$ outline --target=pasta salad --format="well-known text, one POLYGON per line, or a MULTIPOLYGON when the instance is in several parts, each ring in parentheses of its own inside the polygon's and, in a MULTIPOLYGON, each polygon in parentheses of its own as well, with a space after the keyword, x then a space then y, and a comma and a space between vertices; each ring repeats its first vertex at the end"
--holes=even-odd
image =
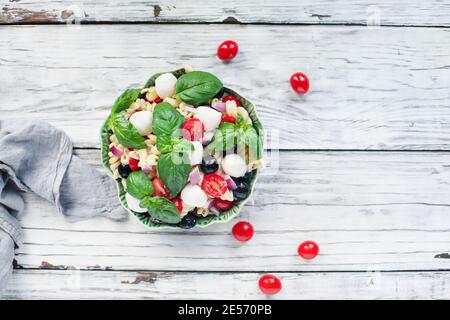
POLYGON ((158 74, 152 77, 143 88, 126 90, 115 102, 110 115, 106 122, 108 138, 107 162, 114 178, 121 186, 128 209, 141 218, 145 217, 154 225, 161 224, 175 226, 187 229, 194 227, 200 220, 208 221, 241 207, 250 195, 252 185, 258 170, 263 166, 262 157, 262 130, 259 123, 255 125, 256 116, 250 116, 246 106, 242 105, 245 99, 224 87, 221 81, 211 73, 184 68, 175 72, 158 74))

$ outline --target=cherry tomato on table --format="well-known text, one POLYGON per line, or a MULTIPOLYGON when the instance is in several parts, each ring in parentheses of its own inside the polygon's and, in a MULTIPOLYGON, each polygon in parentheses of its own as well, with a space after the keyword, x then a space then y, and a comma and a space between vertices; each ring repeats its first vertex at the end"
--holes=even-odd
POLYGON ((153 187, 154 189, 153 196, 157 196, 164 197, 169 199, 170 195, 169 191, 160 177, 156 177, 152 182, 153 187))
POLYGON ((248 241, 253 237, 254 233, 254 229, 252 225, 248 222, 244 221, 240 221, 233 226, 232 231, 233 236, 239 241, 243 242, 248 241))
POLYGON ((204 134, 205 130, 204 126, 201 120, 197 118, 190 118, 183 124, 182 129, 184 130, 183 135, 184 138, 191 141, 197 141, 202 139, 204 134))
POLYGON ((209 196, 214 198, 218 198, 224 194, 227 190, 227 184, 224 178, 218 174, 212 173, 204 176, 202 183, 202 188, 205 193, 209 196))
POLYGON ((238 45, 235 41, 231 40, 226 40, 220 44, 217 50, 217 55, 220 60, 227 61, 231 60, 237 56, 238 52, 238 45))
POLYGON ((309 240, 308 240, 301 243, 298 248, 298 254, 303 258, 309 260, 314 258, 318 255, 319 251, 319 247, 318 244, 313 241, 309 240))
POLYGON ((138 166, 139 161, 140 160, 136 159, 130 157, 129 160, 129 165, 132 171, 138 171, 142 169, 138 166))
POLYGON ((291 76, 290 81, 291 86, 296 93, 303 94, 307 93, 309 89, 309 81, 308 77, 304 74, 300 72, 296 72, 298 73, 295 73, 291 76))
POLYGON ((275 276, 270 274, 264 274, 259 280, 259 287, 262 292, 267 295, 272 295, 276 294, 281 291, 282 287, 281 281, 275 276))
POLYGON ((238 107, 242 105, 240 104, 239 100, 236 97, 232 96, 227 96, 223 98, 222 101, 226 103, 228 101, 234 101, 238 107))

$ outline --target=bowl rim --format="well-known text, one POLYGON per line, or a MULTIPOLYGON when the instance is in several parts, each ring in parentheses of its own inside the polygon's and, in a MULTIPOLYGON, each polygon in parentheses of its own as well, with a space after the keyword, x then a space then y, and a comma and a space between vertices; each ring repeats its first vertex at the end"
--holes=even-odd
MULTIPOLYGON (((242 209, 252 196, 260 170, 256 169, 250 181, 250 191, 249 196, 245 199, 240 201, 230 209, 222 212, 219 216, 212 215, 198 219, 195 227, 204 228, 216 223, 226 223, 239 215, 242 209)), ((120 179, 115 179, 118 198, 121 204, 129 213, 137 217, 142 224, 151 229, 159 229, 168 228, 183 229, 175 224, 161 223, 156 223, 152 222, 148 213, 138 213, 131 210, 128 206, 125 197, 125 191, 120 179)), ((257 115, 256 109, 250 101, 235 91, 224 86, 224 91, 229 94, 237 97, 241 104, 248 112, 254 127, 257 131, 262 153, 264 149, 263 143, 264 141, 264 129, 257 115)), ((109 148, 111 131, 107 125, 110 114, 104 121, 100 131, 101 150, 102 162, 103 166, 107 171, 112 178, 113 173, 109 165, 109 148)), ((143 88, 146 88, 154 85, 154 81, 161 73, 156 73, 147 82, 143 88)), ((174 74, 177 78, 185 73, 183 68, 168 72, 174 74)))

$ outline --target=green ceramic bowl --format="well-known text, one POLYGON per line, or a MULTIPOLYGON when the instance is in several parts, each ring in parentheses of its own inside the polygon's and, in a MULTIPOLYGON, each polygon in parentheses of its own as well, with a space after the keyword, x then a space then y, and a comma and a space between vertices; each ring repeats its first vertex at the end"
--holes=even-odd
MULTIPOLYGON (((254 174, 250 182, 251 191, 249 197, 244 200, 237 202, 233 208, 223 212, 218 216, 213 215, 201 218, 197 222, 196 226, 201 227, 205 227, 214 223, 221 223, 228 222, 239 214, 242 208, 249 199, 253 191, 259 173, 257 169, 255 174, 254 174)), ((119 199, 123 207, 132 214, 136 216, 143 224, 150 228, 154 228, 173 227, 178 228, 177 225, 164 223, 156 223, 152 222, 149 214, 145 213, 137 213, 129 209, 125 197, 125 192, 119 178, 116 181, 119 199)), ((255 108, 252 103, 233 90, 225 87, 225 92, 238 98, 241 104, 247 111, 253 123, 254 128, 257 130, 260 140, 261 146, 263 141, 263 127, 257 116, 255 108)), ((102 162, 104 167, 110 174, 112 177, 112 172, 109 166, 109 158, 108 154, 110 141, 109 138, 112 132, 107 126, 107 119, 106 119, 101 129, 101 144, 102 162)), ((154 86, 154 80, 162 73, 158 73, 150 78, 145 85, 145 87, 149 87, 154 86)), ((180 69, 170 72, 178 78, 185 73, 184 69, 180 69)))

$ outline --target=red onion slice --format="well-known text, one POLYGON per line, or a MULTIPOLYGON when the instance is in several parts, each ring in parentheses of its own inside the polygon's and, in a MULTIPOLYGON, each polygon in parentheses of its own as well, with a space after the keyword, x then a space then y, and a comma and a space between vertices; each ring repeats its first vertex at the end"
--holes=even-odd
POLYGON ((217 102, 212 103, 211 107, 220 112, 226 112, 226 105, 225 103, 221 101, 217 101, 217 102))
POLYGON ((225 178, 227 185, 228 189, 233 190, 237 189, 237 186, 233 179, 229 177, 225 177, 225 178))
POLYGON ((189 180, 192 186, 193 185, 197 185, 201 180, 201 174, 198 167, 196 167, 190 172, 189 176, 189 180))
POLYGON ((195 113, 196 111, 195 107, 188 105, 184 107, 186 108, 185 109, 189 112, 195 113))
POLYGON ((215 207, 213 206, 209 208, 210 212, 214 214, 216 216, 218 216, 222 213, 215 207))
POLYGON ((145 166, 142 168, 142 170, 145 174, 149 174, 152 170, 151 171, 151 167, 145 166))
POLYGON ((112 146, 111 149, 111 151, 116 157, 121 158, 124 152, 120 149, 115 146, 112 146))

